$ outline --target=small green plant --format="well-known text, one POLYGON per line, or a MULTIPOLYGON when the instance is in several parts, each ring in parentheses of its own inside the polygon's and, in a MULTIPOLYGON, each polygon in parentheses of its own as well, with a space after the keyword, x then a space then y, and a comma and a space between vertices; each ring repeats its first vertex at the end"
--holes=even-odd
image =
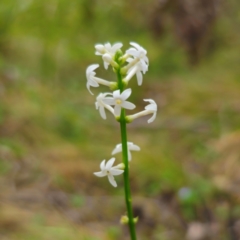
POLYGON ((135 74, 137 78, 138 86, 142 85, 143 73, 145 74, 148 69, 149 64, 146 50, 136 43, 130 42, 131 47, 124 53, 121 51, 122 43, 117 43, 112 46, 110 43, 95 45, 96 55, 102 56, 105 69, 108 69, 109 65, 113 67, 113 71, 117 76, 117 81, 108 81, 104 79, 96 77, 95 71, 99 66, 99 64, 94 64, 89 66, 86 71, 87 83, 87 88, 92 95, 90 87, 97 87, 101 84, 109 87, 113 92, 100 93, 97 97, 95 102, 96 108, 99 111, 102 118, 106 120, 106 114, 105 110, 108 110, 120 124, 121 136, 121 143, 116 145, 111 154, 113 155, 122 151, 122 162, 114 167, 115 157, 111 158, 109 161, 103 160, 100 165, 101 172, 95 172, 94 174, 99 177, 107 176, 109 181, 112 186, 117 187, 117 183, 113 177, 118 175, 123 174, 124 179, 125 199, 127 211, 127 216, 122 216, 120 222, 123 224, 128 224, 131 238, 131 240, 137 240, 136 236, 135 225, 139 217, 133 215, 132 202, 129 177, 129 164, 132 159, 131 151, 139 151, 140 147, 131 142, 128 142, 127 135, 127 124, 140 117, 150 114, 153 116, 148 121, 148 123, 153 122, 156 117, 157 110, 157 106, 154 100, 150 99, 145 99, 143 100, 149 103, 143 111, 130 115, 126 115, 125 109, 130 110, 134 109, 135 105, 127 100, 130 96, 132 92, 131 88, 127 88, 127 85, 135 74))

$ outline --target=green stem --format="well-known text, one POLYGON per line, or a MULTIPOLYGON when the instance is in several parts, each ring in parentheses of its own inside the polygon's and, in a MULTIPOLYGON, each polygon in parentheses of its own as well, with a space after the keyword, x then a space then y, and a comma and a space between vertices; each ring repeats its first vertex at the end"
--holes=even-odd
MULTIPOLYGON (((123 109, 121 110, 120 123, 121 132, 122 148, 122 155, 124 166, 125 164, 124 172, 123 176, 124 176, 125 199, 127 209, 128 217, 129 222, 128 222, 131 239, 132 240, 137 240, 136 235, 134 219, 132 205, 131 192, 130 188, 129 173, 129 166, 128 155, 127 136, 127 130, 125 116, 125 110, 123 109)), ((122 77, 119 70, 118 72, 117 70, 118 81, 118 85, 121 93, 124 89, 124 87, 122 83, 122 77)))

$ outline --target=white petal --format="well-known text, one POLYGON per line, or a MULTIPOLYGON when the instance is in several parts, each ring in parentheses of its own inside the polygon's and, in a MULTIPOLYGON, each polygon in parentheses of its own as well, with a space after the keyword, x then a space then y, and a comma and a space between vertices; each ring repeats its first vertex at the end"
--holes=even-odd
POLYGON ((105 47, 107 50, 111 49, 111 44, 110 43, 106 43, 105 46, 105 47))
POLYGON ((103 106, 107 109, 114 115, 114 110, 111 106, 107 105, 103 106))
POLYGON ((126 62, 131 63, 134 59, 130 57, 126 60, 126 62))
POLYGON ((155 104, 150 104, 146 106, 145 109, 151 111, 155 112, 156 110, 157 112, 157 105, 155 104))
POLYGON ((111 97, 107 97, 103 99, 102 98, 103 103, 107 104, 108 105, 115 105, 115 100, 111 97))
POLYGON ((134 42, 130 42, 130 45, 134 46, 136 49, 140 50, 141 48, 142 47, 138 44, 134 42))
POLYGON ((130 49, 129 49, 125 52, 128 54, 132 56, 137 57, 139 56, 139 52, 137 51, 135 50, 137 49, 132 48, 130 49))
POLYGON ((107 69, 108 69, 109 63, 108 63, 104 61, 104 68, 107 69))
POLYGON ((112 50, 115 52, 123 46, 123 44, 121 43, 117 43, 112 46, 112 50))
POLYGON ((120 116, 121 112, 121 107, 119 105, 115 105, 114 110, 114 115, 116 116, 120 116))
POLYGON ((116 148, 122 148, 122 143, 118 144, 117 143, 116 148))
POLYGON ((111 169, 110 171, 111 175, 119 175, 123 173, 124 171, 125 170, 115 169, 111 169))
POLYGON ((97 55, 101 55, 105 53, 105 49, 104 45, 100 44, 96 44, 95 47, 96 51, 95 54, 97 55))
POLYGON ((101 106, 99 109, 100 114, 103 119, 106 119, 106 115, 104 107, 101 106))
POLYGON ((145 74, 148 69, 148 65, 146 63, 143 59, 140 59, 140 63, 142 72, 145 74))
POLYGON ((95 175, 98 177, 102 177, 106 176, 106 173, 105 173, 101 171, 102 172, 94 172, 94 176, 95 175))
POLYGON ((105 169, 105 160, 103 160, 100 164, 100 169, 103 170, 105 169))
POLYGON ((130 109, 131 110, 135 108, 136 106, 132 103, 128 101, 126 101, 122 103, 122 107, 126 109, 130 109))
POLYGON ((86 86, 88 90, 90 93, 90 94, 95 95, 91 92, 90 88, 90 84, 87 82, 86 86))
POLYGON ((146 106, 145 109, 148 110, 153 111, 157 111, 157 105, 155 104, 150 104, 146 106))
POLYGON ((130 87, 129 89, 124 90, 121 94, 121 98, 122 100, 126 100, 131 94, 132 91, 130 87))
POLYGON ((128 161, 131 161, 132 157, 131 153, 128 149, 128 161))
POLYGON ((153 103, 155 103, 155 101, 151 99, 142 99, 146 102, 153 103))
POLYGON ((147 56, 144 56, 143 60, 148 64, 149 64, 149 60, 147 56))
POLYGON ((117 90, 113 92, 113 97, 116 98, 120 98, 120 90, 117 90))
POLYGON ((89 79, 88 80, 88 84, 93 87, 98 87, 99 85, 97 81, 93 78, 89 79))
POLYGON ((92 72, 97 68, 99 67, 99 64, 93 64, 89 66, 86 71, 86 75, 88 75, 92 72))
POLYGON ((156 117, 156 111, 153 115, 147 122, 150 123, 154 121, 156 117))
POLYGON ((96 100, 95 104, 96 110, 98 110, 99 106, 98 102, 96 100))
POLYGON ((108 53, 105 53, 102 57, 102 58, 104 61, 105 62, 108 64, 110 64, 112 60, 112 56, 108 53))
POLYGON ((129 150, 136 151, 140 151, 140 147, 134 144, 133 143, 130 147, 129 145, 129 150))
POLYGON ((138 85, 141 86, 142 84, 142 76, 141 72, 138 72, 136 73, 138 85))
POLYGON ((108 179, 112 186, 117 187, 117 184, 113 176, 109 174, 108 177, 108 179))
POLYGON ((112 152, 112 156, 113 155, 122 151, 122 144, 118 144, 114 149, 112 152))
POLYGON ((157 111, 157 105, 155 101, 151 99, 144 99, 145 102, 148 102, 151 103, 144 108, 147 110, 157 111))
POLYGON ((137 50, 143 52, 145 54, 147 54, 147 51, 142 47, 138 44, 133 42, 130 42, 130 45, 134 46, 137 50))
POLYGON ((105 167, 105 169, 109 169, 108 170, 111 168, 115 161, 115 158, 111 158, 107 163, 105 167))

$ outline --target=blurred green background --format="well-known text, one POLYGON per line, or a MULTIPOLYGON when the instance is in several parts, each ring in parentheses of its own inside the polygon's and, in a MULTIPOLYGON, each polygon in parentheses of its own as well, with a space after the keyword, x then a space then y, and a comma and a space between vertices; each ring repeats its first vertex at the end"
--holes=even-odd
MULTIPOLYGON (((95 43, 122 42, 124 51, 129 48, 129 41, 137 42, 147 50, 150 62, 149 71, 145 74, 142 87, 137 86, 135 77, 129 83, 134 92, 130 100, 138 106, 137 111, 144 107, 143 98, 153 98, 158 104, 158 116, 154 123, 149 124, 143 119, 128 125, 128 139, 141 147, 141 152, 134 153, 131 165, 131 183, 135 215, 140 216, 137 231, 140 240, 203 240, 207 239, 236 240, 240 238, 240 88, 240 2, 236 0, 223 1, 211 0, 121 1, 91 0, 1 0, 0 5, 0 190, 0 239, 7 240, 50 239, 109 240, 128 239, 128 230, 119 224, 120 217, 125 214, 123 195, 123 178, 117 177, 118 188, 112 188, 106 179, 93 177, 93 172, 98 171, 100 161, 110 158, 111 151, 120 140, 118 125, 110 114, 105 122, 95 109, 94 102, 99 89, 93 89, 95 96, 91 96, 86 89, 85 69, 89 64, 98 63, 102 66, 102 59, 94 54, 95 43)), ((117 79, 112 72, 99 69, 96 75, 105 79, 117 79)), ((116 155, 117 161, 121 161, 120 155, 116 155)), ((102 86, 100 91, 107 91, 102 86)))

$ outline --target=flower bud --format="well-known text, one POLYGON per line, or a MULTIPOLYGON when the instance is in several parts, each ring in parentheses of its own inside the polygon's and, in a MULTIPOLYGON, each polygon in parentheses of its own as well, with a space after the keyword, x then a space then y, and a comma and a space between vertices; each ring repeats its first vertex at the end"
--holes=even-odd
POLYGON ((114 68, 118 68, 119 67, 117 63, 113 60, 110 54, 106 53, 102 56, 102 57, 104 61, 105 62, 112 65, 114 68))
POLYGON ((115 54, 114 60, 117 61, 120 59, 121 59, 121 58, 123 54, 121 50, 122 49, 118 49, 115 54))
POLYGON ((125 165, 122 163, 121 163, 117 165, 118 169, 124 170, 125 169, 125 165))
POLYGON ((109 88, 113 91, 117 90, 118 88, 118 83, 116 82, 110 82, 109 88))
POLYGON ((96 46, 95 44, 95 48, 100 54, 104 54, 105 52, 105 47, 103 45, 99 44, 97 44, 96 46))
POLYGON ((111 55, 107 53, 105 53, 102 57, 104 61, 110 64, 111 64, 112 60, 113 62, 111 55))
POLYGON ((122 216, 120 220, 120 223, 123 224, 128 224, 129 220, 127 216, 122 216))
POLYGON ((133 220, 134 223, 136 224, 137 223, 139 218, 137 217, 136 216, 133 220))

